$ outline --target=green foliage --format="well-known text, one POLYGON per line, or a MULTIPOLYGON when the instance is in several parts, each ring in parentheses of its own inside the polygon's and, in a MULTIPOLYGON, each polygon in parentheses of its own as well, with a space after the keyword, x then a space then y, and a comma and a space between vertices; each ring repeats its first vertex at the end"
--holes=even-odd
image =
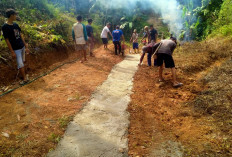
POLYGON ((216 28, 213 33, 213 35, 217 35, 217 34, 225 36, 232 36, 232 0, 225 0, 223 4, 222 5, 221 9, 219 13, 219 17, 218 18, 214 24, 215 29, 216 28))

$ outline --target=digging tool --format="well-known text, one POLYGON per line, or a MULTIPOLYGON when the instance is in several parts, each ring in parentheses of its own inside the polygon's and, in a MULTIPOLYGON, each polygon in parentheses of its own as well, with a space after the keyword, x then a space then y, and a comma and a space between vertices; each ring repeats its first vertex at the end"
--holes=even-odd
POLYGON ((158 51, 162 45, 162 43, 160 43, 158 47, 152 56, 152 58, 156 59, 155 58, 155 56, 158 51))

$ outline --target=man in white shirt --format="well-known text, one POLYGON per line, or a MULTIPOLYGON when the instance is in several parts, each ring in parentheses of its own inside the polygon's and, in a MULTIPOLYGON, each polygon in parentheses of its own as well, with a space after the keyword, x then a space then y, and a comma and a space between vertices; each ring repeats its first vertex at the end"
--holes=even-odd
POLYGON ((103 29, 101 34, 101 38, 104 45, 104 48, 107 49, 108 41, 108 32, 110 34, 112 38, 113 38, 113 37, 109 29, 111 26, 110 22, 109 24, 108 22, 107 24, 103 29))
POLYGON ((75 43, 76 49, 76 50, 81 52, 82 57, 81 62, 87 61, 86 53, 87 47, 87 35, 86 26, 80 22, 82 22, 82 16, 78 15, 80 16, 77 16, 77 23, 74 24, 72 30, 72 36, 75 43))

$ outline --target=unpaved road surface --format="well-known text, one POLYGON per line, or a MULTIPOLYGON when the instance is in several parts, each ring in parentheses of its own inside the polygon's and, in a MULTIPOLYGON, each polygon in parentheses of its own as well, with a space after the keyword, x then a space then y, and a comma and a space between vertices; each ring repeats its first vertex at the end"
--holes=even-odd
POLYGON ((130 101, 131 90, 133 87, 133 77, 138 67, 137 66, 139 59, 139 55, 130 55, 125 58, 125 60, 115 66, 109 76, 107 80, 100 86, 97 89, 93 95, 91 100, 84 108, 81 112, 76 115, 73 122, 69 125, 64 137, 61 141, 56 150, 52 152, 47 156, 51 157, 98 157, 102 156, 107 157, 118 157, 127 156, 128 152, 128 147, 127 132, 129 124, 129 115, 127 111, 127 107, 130 101))
MULTIPOLYGON (((17 157, 21 156, 26 157, 44 157, 48 152, 56 147, 57 143, 63 135, 67 125, 74 115, 80 111, 83 106, 89 101, 90 97, 97 87, 101 85, 106 80, 114 65, 122 61, 123 57, 119 56, 115 56, 113 52, 109 50, 105 50, 101 47, 94 51, 95 57, 88 57, 88 62, 82 64, 78 61, 74 63, 66 65, 54 71, 48 75, 39 79, 32 83, 16 90, 13 92, 0 98, 0 156, 8 157, 12 156, 17 157), (2 135, 2 133, 9 134, 9 138, 2 135)), ((113 45, 109 45, 110 49, 113 49, 113 45)), ((74 56, 79 53, 73 52, 74 56)))

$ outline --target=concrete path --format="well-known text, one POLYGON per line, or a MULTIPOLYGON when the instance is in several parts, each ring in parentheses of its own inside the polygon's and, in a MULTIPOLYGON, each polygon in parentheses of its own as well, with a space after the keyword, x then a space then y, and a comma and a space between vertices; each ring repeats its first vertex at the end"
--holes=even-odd
POLYGON ((139 55, 128 55, 125 60, 115 66, 112 70, 108 78, 95 92, 92 96, 91 101, 86 105, 82 111, 75 116, 74 121, 70 123, 65 134, 63 139, 60 142, 56 150, 49 153, 47 157, 124 157, 128 156, 128 141, 127 137, 129 122, 129 113, 127 112, 127 108, 130 101, 130 97, 133 84, 133 77, 138 68, 137 66, 139 62, 139 55))

